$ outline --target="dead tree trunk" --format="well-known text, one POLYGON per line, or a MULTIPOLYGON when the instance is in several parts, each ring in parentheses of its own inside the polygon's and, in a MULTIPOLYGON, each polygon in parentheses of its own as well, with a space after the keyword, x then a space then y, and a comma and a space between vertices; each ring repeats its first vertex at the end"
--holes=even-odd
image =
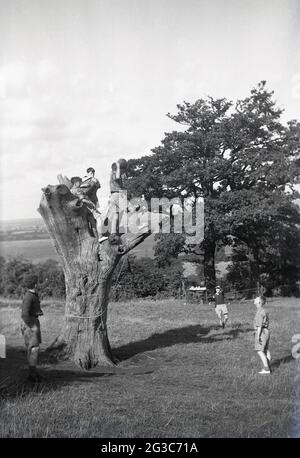
MULTIPOLYGON (((89 369, 98 365, 111 365, 115 363, 107 333, 107 311, 112 275, 121 257, 144 240, 151 233, 131 234, 125 234, 121 236, 121 242, 125 249, 121 254, 118 250, 118 245, 113 244, 113 239, 111 238, 100 245, 92 227, 94 222, 85 204, 72 194, 66 185, 61 184, 56 186, 50 185, 44 188, 39 208, 40 213, 44 220, 62 264, 65 276, 66 288, 66 299, 64 320, 61 331, 58 336, 50 347, 59 358, 67 359, 72 358, 77 365, 84 369, 89 369)), ((58 321, 58 326, 62 325, 58 321)))

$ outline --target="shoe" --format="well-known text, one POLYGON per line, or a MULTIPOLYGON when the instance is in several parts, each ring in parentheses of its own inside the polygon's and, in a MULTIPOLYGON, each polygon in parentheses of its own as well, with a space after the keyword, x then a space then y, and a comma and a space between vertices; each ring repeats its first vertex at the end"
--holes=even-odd
POLYGON ((101 236, 103 237, 99 238, 98 242, 101 243, 108 239, 109 238, 105 236, 101 236))
POLYGON ((263 375, 272 373, 269 371, 271 370, 263 369, 259 372, 259 374, 263 374, 263 375))
POLYGON ((42 377, 38 374, 30 374, 27 379, 28 382, 33 383, 40 383, 42 381, 42 377))

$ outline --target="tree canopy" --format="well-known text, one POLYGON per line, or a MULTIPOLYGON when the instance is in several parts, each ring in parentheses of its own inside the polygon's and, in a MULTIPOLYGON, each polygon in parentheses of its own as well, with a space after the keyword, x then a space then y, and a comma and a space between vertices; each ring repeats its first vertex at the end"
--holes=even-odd
MULTIPOLYGON (((279 108, 274 98, 274 93, 267 88, 266 82, 262 81, 251 91, 249 96, 234 103, 223 98, 217 99, 210 97, 177 105, 178 113, 173 115, 168 113, 168 117, 178 124, 184 127, 165 134, 160 145, 154 148, 151 154, 129 162, 129 185, 133 193, 144 196, 149 203, 151 197, 190 198, 195 202, 198 197, 204 197, 205 219, 205 236, 200 246, 204 253, 204 267, 207 286, 215 286, 215 252, 217 243, 232 244, 236 245, 243 243, 247 245, 251 262, 251 279, 254 283, 260 277, 263 260, 270 247, 276 248, 277 257, 295 241, 299 219, 299 210, 295 201, 299 196, 295 186, 299 181, 300 123, 294 119, 284 125, 281 120, 283 109, 279 108), (284 233, 286 237, 286 242, 281 238, 284 233), (274 243, 274 236, 278 242, 274 243)), ((168 235, 161 235, 167 245, 168 235)))

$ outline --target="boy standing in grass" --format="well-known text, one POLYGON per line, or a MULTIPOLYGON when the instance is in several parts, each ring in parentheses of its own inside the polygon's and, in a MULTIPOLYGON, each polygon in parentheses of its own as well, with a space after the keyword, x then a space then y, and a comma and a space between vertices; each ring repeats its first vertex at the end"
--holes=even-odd
POLYGON ((255 348, 263 364, 263 369, 258 374, 271 374, 270 366, 271 356, 269 349, 270 332, 269 329, 269 316, 263 308, 266 302, 265 296, 259 296, 255 298, 254 303, 256 306, 257 310, 254 321, 255 335, 255 348))
POLYGON ((41 341, 41 334, 40 325, 38 317, 44 314, 43 313, 40 307, 40 300, 36 289, 38 280, 37 276, 29 274, 24 278, 24 285, 27 289, 22 304, 22 311, 21 316, 22 320, 21 325, 21 331, 23 335, 27 354, 27 359, 29 366, 29 372, 28 381, 32 382, 36 382, 40 381, 40 377, 37 372, 37 368, 39 352, 39 348, 41 341))
POLYGON ((226 323, 228 319, 228 310, 226 305, 223 291, 220 286, 216 286, 216 292, 214 296, 215 306, 215 312, 223 329, 225 328, 226 323))

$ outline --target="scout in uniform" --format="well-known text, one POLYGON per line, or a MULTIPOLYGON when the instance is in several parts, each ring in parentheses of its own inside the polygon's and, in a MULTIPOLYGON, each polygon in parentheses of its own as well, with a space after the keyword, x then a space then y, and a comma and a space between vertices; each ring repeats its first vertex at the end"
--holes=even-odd
POLYGON ((228 319, 228 311, 224 298, 224 294, 220 286, 216 286, 216 292, 214 296, 215 306, 215 312, 223 329, 225 328, 226 323, 228 319))
POLYGON ((270 374, 271 372, 270 366, 271 356, 269 349, 270 332, 269 329, 269 317, 267 312, 263 308, 266 302, 265 296, 257 296, 254 301, 254 305, 256 306, 257 310, 254 321, 255 337, 255 350, 258 354, 263 364, 263 369, 258 374, 270 374))
POLYGON ((29 369, 29 373, 28 380, 31 382, 37 382, 41 379, 37 372, 37 368, 39 352, 39 347, 41 343, 41 334, 39 318, 43 313, 40 307, 40 302, 38 294, 36 290, 38 279, 36 275, 27 275, 24 280, 24 285, 26 286, 27 290, 22 302, 21 323, 21 329, 24 339, 29 369))

